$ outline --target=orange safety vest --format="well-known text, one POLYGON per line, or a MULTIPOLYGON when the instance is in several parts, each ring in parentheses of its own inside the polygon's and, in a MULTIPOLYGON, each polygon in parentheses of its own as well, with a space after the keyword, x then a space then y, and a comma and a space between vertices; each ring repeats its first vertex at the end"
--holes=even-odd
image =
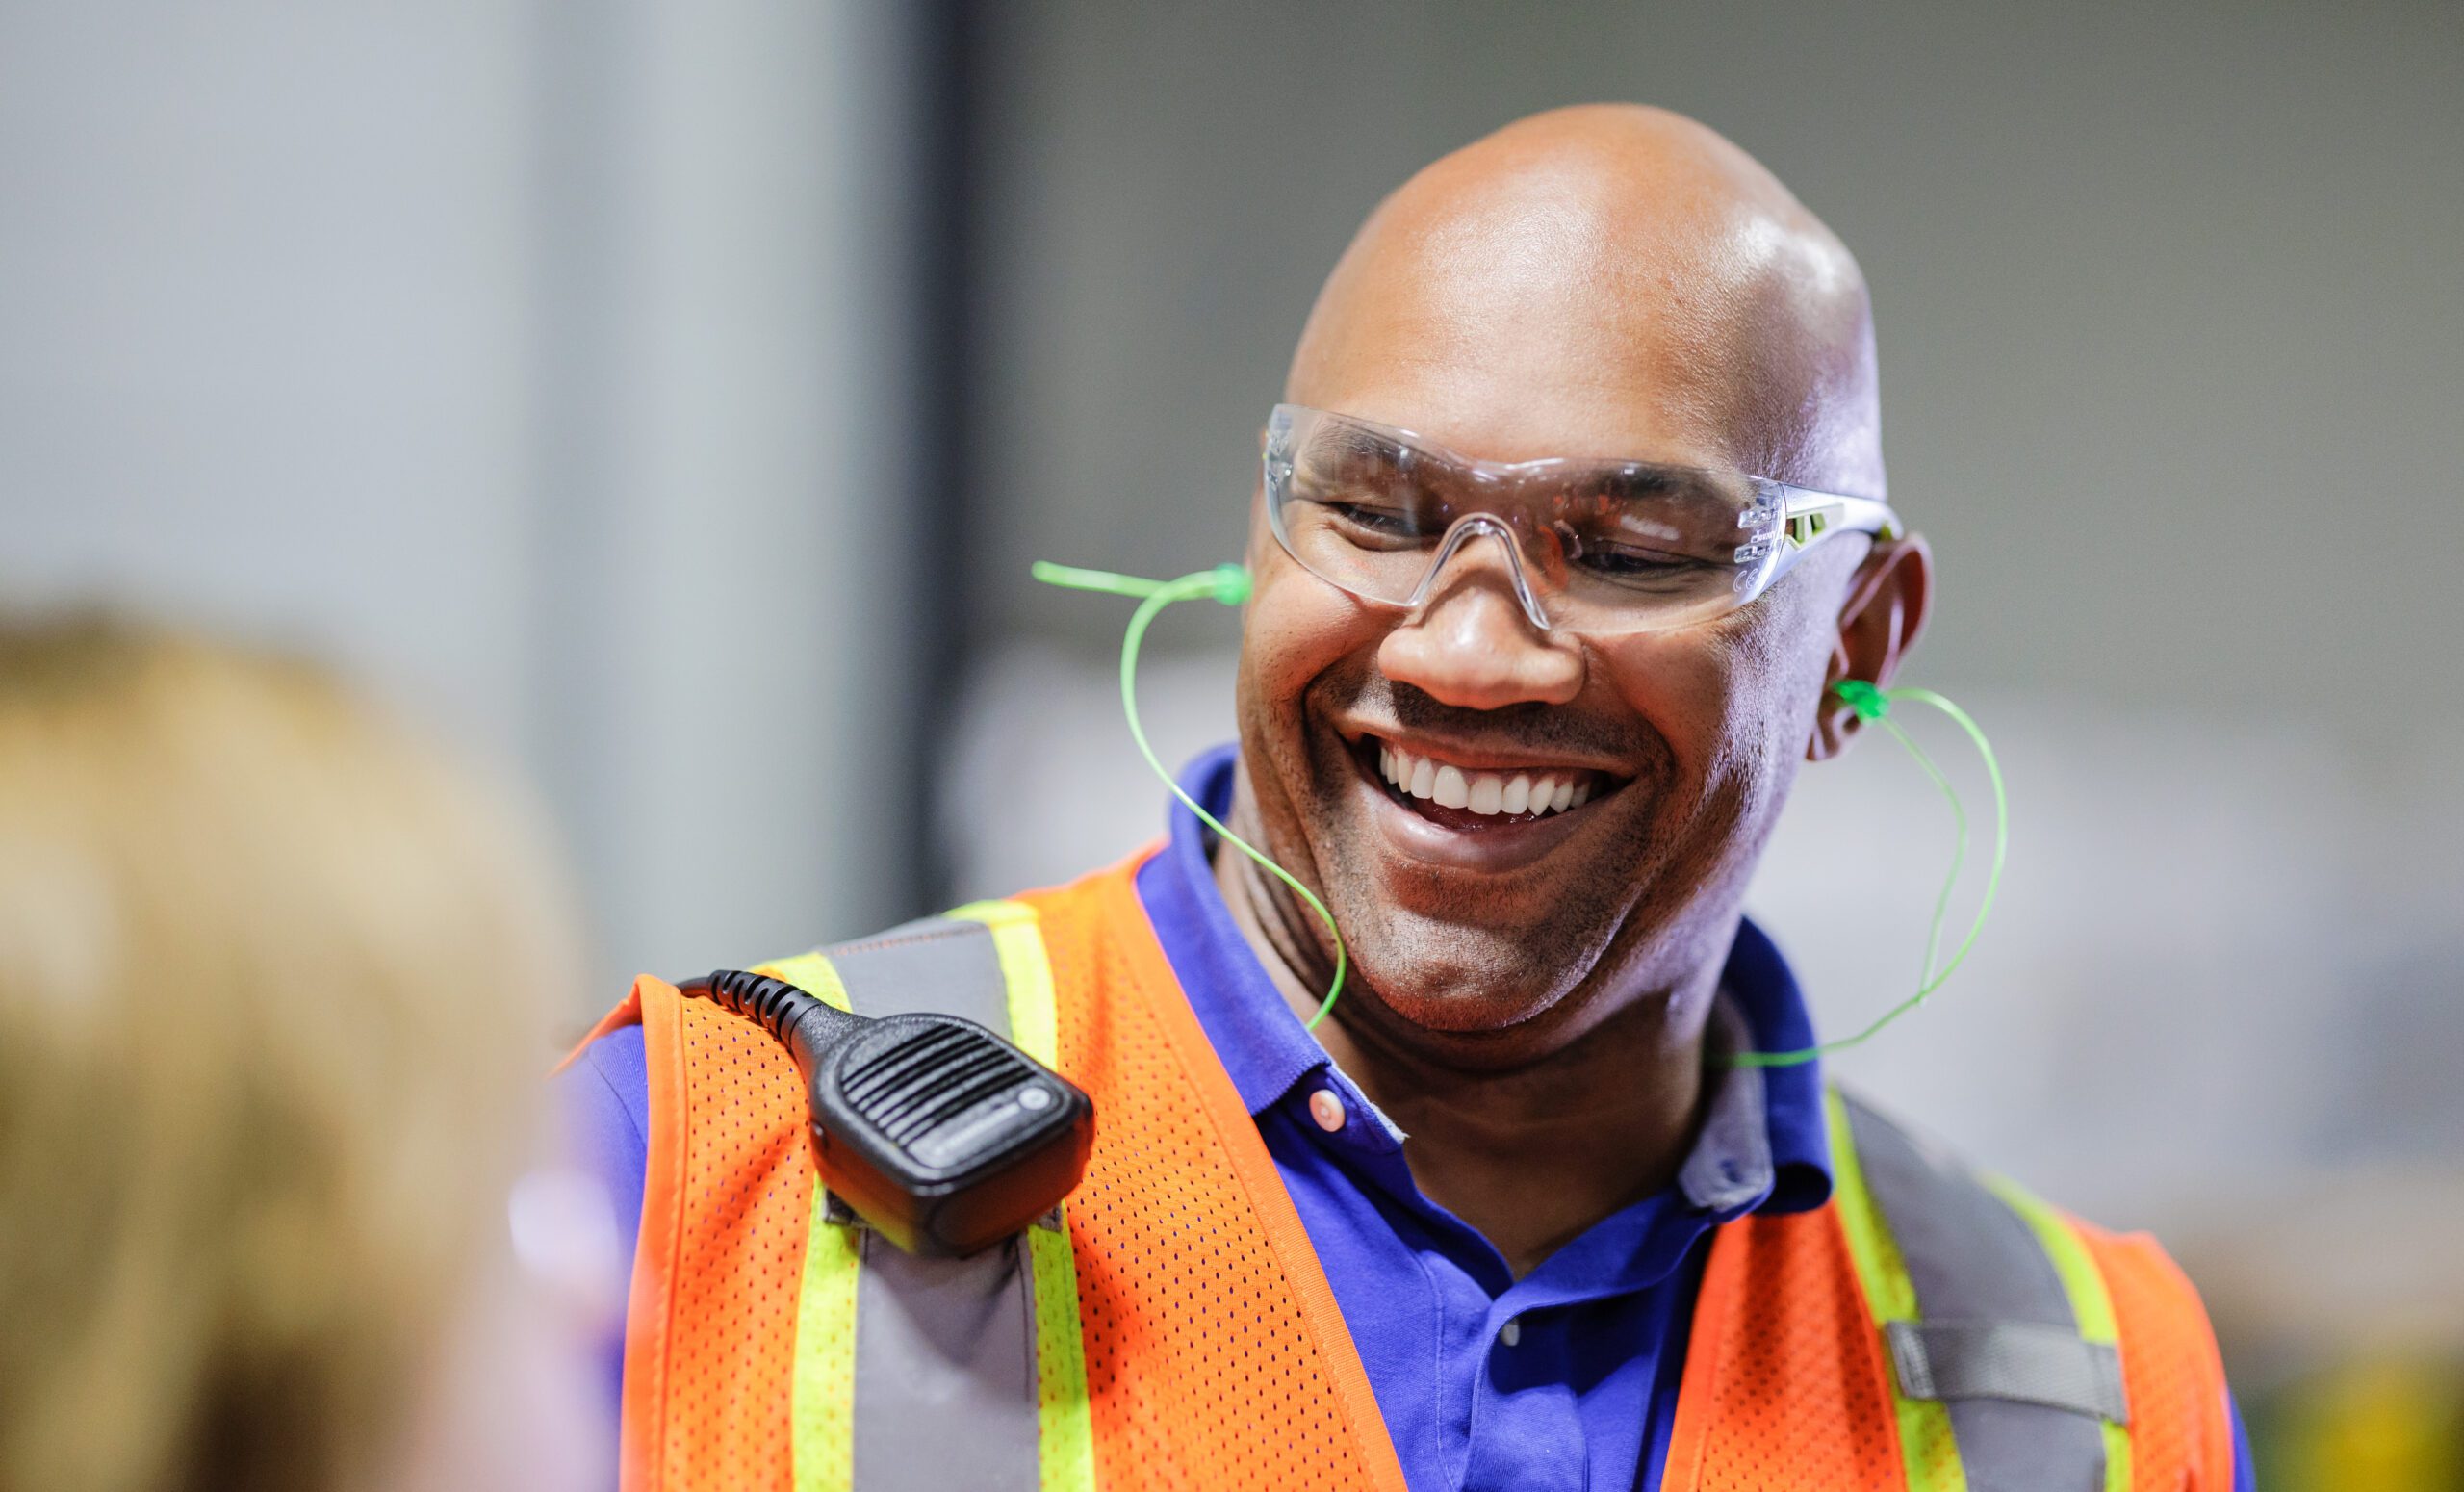
MULTIPOLYGON (((760 966, 834 1004, 870 1014, 933 1008, 983 1020, 1083 1087, 1095 1101, 1096 1132, 1085 1180, 1053 1220, 971 1261, 912 1260, 869 1232, 817 1188, 802 1084, 784 1051, 759 1027, 647 976, 595 1032, 643 1025, 652 1118, 644 1202, 628 1325, 621 1438, 624 1492, 1014 1487, 1029 1492, 1146 1488, 1405 1489, 1400 1468, 1348 1329, 1270 1153, 1180 990, 1133 887, 1140 858, 1081 881, 760 966)), ((1999 1179, 1978 1179, 1835 1091, 1829 1096, 1835 1195, 1810 1213, 1749 1215, 1717 1230, 1701 1286, 1662 1487, 1674 1492, 1765 1488, 2225 1492, 2233 1458, 2222 1370, 2194 1291, 2151 1239, 2112 1235, 2066 1217, 1999 1179)))

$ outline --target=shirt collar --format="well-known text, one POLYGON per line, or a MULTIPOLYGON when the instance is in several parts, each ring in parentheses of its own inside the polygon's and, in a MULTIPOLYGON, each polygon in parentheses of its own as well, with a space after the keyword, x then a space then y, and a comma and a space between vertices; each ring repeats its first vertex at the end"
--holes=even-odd
MULTIPOLYGON (((1214 836, 1184 804, 1170 802, 1168 842, 1139 873, 1139 890, 1191 1005, 1242 1098, 1254 1117, 1279 1102, 1303 1079, 1332 1066, 1329 1057, 1277 990, 1234 921, 1216 886, 1211 856, 1214 836)), ((1679 1173, 1679 1187, 1690 1202, 1714 1214, 1807 1210, 1823 1204, 1831 1191, 1826 1119, 1817 1062, 1781 1068, 1717 1068, 1702 1131, 1679 1173)), ((1794 1050, 1814 1044, 1813 1031, 1796 982, 1774 943, 1750 921, 1742 921, 1722 975, 1711 1037, 1719 1049, 1794 1050)), ((1183 789, 1219 818, 1229 811, 1238 762, 1237 748, 1227 744, 1200 756, 1181 775, 1183 789)))

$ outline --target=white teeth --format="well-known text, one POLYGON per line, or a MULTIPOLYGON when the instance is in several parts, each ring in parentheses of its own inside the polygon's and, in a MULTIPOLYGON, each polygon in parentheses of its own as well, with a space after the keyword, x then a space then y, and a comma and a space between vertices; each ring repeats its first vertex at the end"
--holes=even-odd
POLYGON ((1411 755, 1399 747, 1380 743, 1378 758, 1380 774, 1403 794, 1487 816, 1557 813, 1589 801, 1594 788, 1590 773, 1562 780, 1550 775, 1479 773, 1411 755))

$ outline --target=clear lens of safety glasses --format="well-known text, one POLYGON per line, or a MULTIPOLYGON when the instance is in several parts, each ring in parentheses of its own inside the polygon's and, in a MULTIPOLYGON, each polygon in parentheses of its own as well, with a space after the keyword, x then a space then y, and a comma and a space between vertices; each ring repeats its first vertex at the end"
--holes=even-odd
POLYGON ((1266 500, 1273 531, 1288 554, 1318 577, 1362 599, 1408 608, 1426 601, 1442 570, 1458 556, 1506 565, 1517 599, 1535 627, 1604 634, 1677 628, 1715 617, 1754 601, 1817 541, 1843 530, 1897 536, 1898 520, 1880 501, 1815 492, 1743 474, 1639 461, 1555 459, 1507 464, 1469 459, 1400 429, 1286 403, 1271 412, 1264 452, 1266 500))

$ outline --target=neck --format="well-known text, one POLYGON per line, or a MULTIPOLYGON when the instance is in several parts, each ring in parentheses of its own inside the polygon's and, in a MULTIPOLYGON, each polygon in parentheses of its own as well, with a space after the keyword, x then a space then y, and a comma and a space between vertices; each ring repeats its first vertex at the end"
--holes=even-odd
MULTIPOLYGON (((1703 1031, 1719 966, 1715 961, 1673 989, 1632 995, 1572 1042, 1526 1063, 1501 1068, 1449 1062, 1448 1034, 1421 1031, 1377 1007, 1356 969, 1336 1010, 1314 1033, 1335 1062, 1408 1136, 1403 1155, 1421 1191, 1488 1238, 1519 1279, 1590 1224, 1672 1184, 1695 1134, 1703 1093, 1703 1031)), ((1304 1020, 1317 1012, 1331 971, 1306 907, 1237 851, 1217 854, 1215 876, 1235 920, 1285 1000, 1304 1020)))

